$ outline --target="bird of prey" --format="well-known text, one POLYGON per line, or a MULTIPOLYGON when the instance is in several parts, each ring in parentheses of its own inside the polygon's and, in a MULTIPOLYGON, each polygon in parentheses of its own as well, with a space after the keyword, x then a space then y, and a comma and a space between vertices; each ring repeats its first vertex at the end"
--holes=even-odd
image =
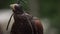
POLYGON ((23 9, 21 5, 19 4, 11 4, 10 7, 12 8, 14 16, 13 15, 14 19, 14 22, 12 26, 10 34, 43 34, 43 27, 41 23, 40 19, 38 19, 38 18, 31 15, 23 11, 23 9))

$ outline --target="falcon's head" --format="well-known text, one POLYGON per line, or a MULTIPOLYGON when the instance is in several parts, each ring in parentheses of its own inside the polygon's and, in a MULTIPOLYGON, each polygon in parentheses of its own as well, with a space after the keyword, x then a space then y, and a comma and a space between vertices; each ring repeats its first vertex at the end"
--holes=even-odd
POLYGON ((19 7, 19 5, 17 4, 11 4, 10 6, 14 11, 15 9, 15 7, 19 7))
POLYGON ((10 6, 12 9, 13 10, 16 12, 23 12, 22 7, 20 4, 11 4, 10 6))

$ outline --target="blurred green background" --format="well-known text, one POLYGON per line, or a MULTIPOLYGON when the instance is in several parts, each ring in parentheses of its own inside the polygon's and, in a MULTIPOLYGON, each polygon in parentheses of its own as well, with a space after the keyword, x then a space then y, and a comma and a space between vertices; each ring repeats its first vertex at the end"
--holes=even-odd
MULTIPOLYGON (((28 11, 33 15, 39 17, 41 19, 42 22, 45 30, 44 30, 44 34, 60 34, 60 0, 23 0, 24 1, 24 3, 22 2, 22 5, 25 11, 27 11, 29 9, 32 9, 28 11), (46 26, 45 26, 46 25, 46 26)), ((7 10, 10 9, 9 5, 14 3, 16 3, 17 0, 0 0, 0 10, 2 9, 7 9, 7 10)), ((5 12, 3 11, 3 12, 5 12)), ((0 11, 1 12, 1 11, 0 11)))

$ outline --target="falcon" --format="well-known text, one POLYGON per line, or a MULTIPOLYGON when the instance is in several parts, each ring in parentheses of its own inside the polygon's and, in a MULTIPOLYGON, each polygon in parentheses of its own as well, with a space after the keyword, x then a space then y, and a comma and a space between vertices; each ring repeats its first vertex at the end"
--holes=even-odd
POLYGON ((24 11, 23 10, 22 6, 19 4, 11 4, 10 7, 12 8, 14 16, 13 15, 14 19, 14 22, 12 26, 10 34, 43 34, 43 25, 41 23, 40 19, 29 14, 24 11))

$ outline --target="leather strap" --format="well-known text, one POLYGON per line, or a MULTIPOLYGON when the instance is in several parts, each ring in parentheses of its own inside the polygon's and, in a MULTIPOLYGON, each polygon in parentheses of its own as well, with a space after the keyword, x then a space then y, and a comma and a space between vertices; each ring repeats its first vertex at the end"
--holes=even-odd
POLYGON ((9 20, 7 25, 6 29, 7 31, 9 26, 12 16, 14 15, 12 14, 9 20))

